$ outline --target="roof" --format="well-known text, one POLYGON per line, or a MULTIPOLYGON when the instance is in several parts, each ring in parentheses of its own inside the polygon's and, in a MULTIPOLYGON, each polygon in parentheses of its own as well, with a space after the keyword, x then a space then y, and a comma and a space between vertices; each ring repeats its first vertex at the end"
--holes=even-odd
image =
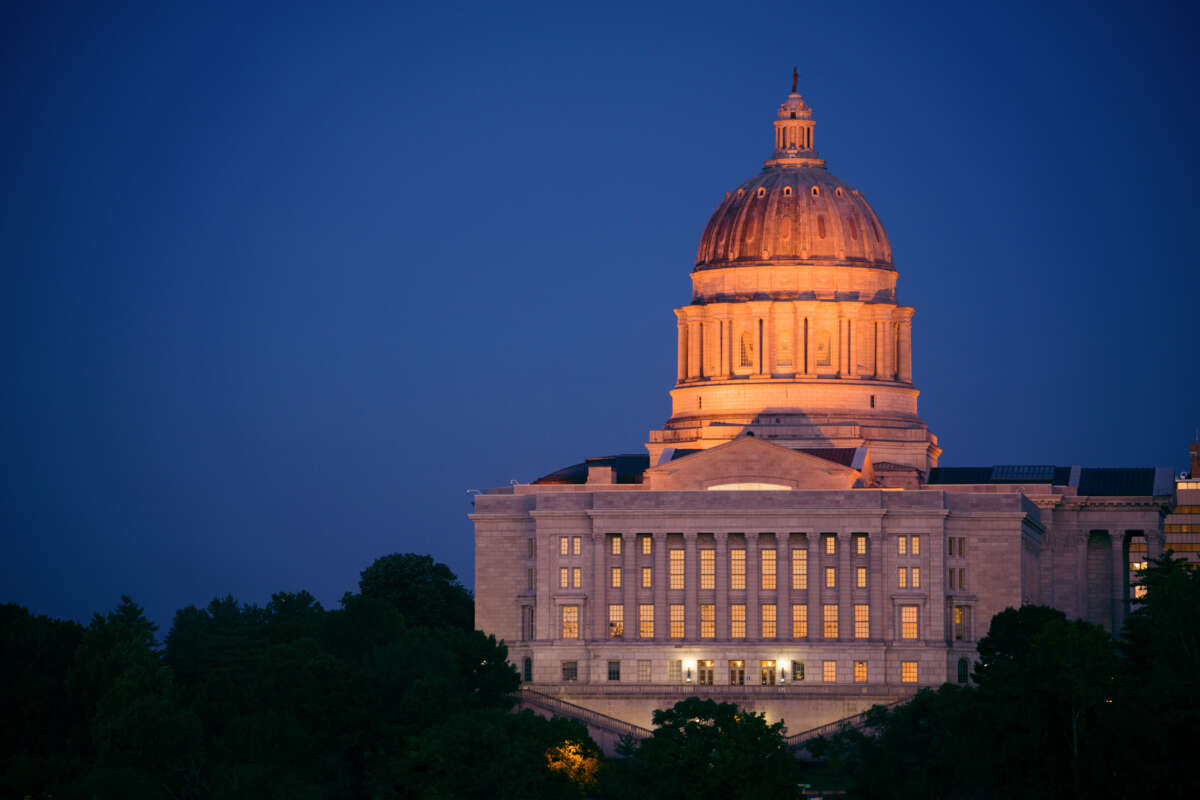
POLYGON ((623 454, 610 456, 588 458, 583 462, 568 466, 532 481, 533 484, 586 484, 589 467, 613 467, 616 484, 636 484, 642 482, 642 474, 649 466, 649 454, 623 454))
POLYGON ((1080 496, 1153 496, 1156 490, 1156 468, 1090 468, 1041 465, 997 465, 990 467, 939 467, 931 469, 926 485, 1002 484, 1033 484, 1042 483, 1060 486, 1074 486, 1080 496))

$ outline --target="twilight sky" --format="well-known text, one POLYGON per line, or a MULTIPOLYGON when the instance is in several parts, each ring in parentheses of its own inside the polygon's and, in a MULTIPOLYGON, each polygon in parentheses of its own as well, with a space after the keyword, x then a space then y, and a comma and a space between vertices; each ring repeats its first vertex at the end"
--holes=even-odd
POLYGON ((687 303, 697 240, 724 193, 756 173, 771 152, 773 112, 789 90, 793 63, 817 121, 816 144, 832 172, 862 190, 887 227, 900 275, 899 302, 914 306, 913 359, 922 415, 944 447, 943 466, 1035 463, 1183 467, 1200 418, 1197 320, 1200 292, 1195 246, 1200 176, 1196 4, 1152 1, 1131 3, 681 3, 672 7, 479 3, 309 4, 5 3, 0 13, 0 365, 1 369, 0 600, 83 620, 130 592, 165 629, 175 609, 223 594, 262 604, 273 591, 307 589, 331 606, 375 557, 394 551, 428 552, 473 582, 469 490, 527 481, 590 455, 643 452, 647 431, 667 418, 675 354, 674 308, 687 303))

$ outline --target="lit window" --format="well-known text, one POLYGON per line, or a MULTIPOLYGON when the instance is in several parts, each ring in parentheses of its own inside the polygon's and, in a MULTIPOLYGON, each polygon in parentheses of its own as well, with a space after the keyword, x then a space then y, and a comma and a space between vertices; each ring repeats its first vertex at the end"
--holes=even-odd
POLYGON ((869 628, 869 605, 865 604, 856 604, 854 607, 854 638, 859 639, 866 639, 870 637, 869 628))
POLYGON ((638 680, 640 682, 651 682, 651 660, 637 660, 638 680))
POLYGON ((792 590, 807 590, 807 551, 799 549, 792 549, 792 590))
POLYGON ((918 679, 917 661, 901 661, 901 683, 916 683, 918 679))
POLYGON ((830 639, 834 639, 838 638, 838 606, 835 604, 825 604, 823 607, 823 638, 830 639))
POLYGON ((640 536, 641 552, 644 555, 650 555, 652 552, 652 535, 644 534, 640 536))
POLYGON ((560 539, 560 555, 565 556, 569 554, 569 537, 561 536, 560 539))
POLYGON ((610 571, 611 575, 610 584, 612 588, 621 588, 621 577, 622 567, 612 567, 610 571))
POLYGON ((619 604, 611 604, 608 606, 609 628, 609 638, 623 638, 624 606, 619 604))
POLYGON ((682 604, 671 604, 669 607, 669 634, 670 638, 684 638, 684 609, 686 607, 682 604))
POLYGON ((867 584, 867 569, 864 567, 856 567, 856 588, 866 588, 867 584))
POLYGON ((920 569, 917 567, 911 567, 911 588, 920 588, 920 569))
POLYGON ((911 539, 910 546, 911 554, 915 556, 915 555, 919 555, 920 551, 920 544, 919 546, 920 538, 917 536, 912 536, 911 539))
POLYGON ((565 639, 575 639, 579 638, 579 606, 571 605, 561 607, 562 632, 561 637, 565 639))
POLYGON ((898 588, 907 588, 907 569, 904 567, 898 567, 898 588))
POLYGON ((715 638, 715 604, 700 604, 700 638, 705 638, 710 639, 715 638))
POLYGON ((561 661, 562 680, 565 682, 573 682, 578 680, 578 668, 577 661, 561 661))
POLYGON ((700 551, 700 589, 705 590, 711 590, 715 588, 715 551, 712 549, 704 549, 700 551))
POLYGON ((907 537, 903 536, 899 536, 897 540, 898 544, 898 555, 907 555, 907 537))
POLYGON ((729 660, 730 676, 730 685, 744 685, 745 679, 744 660, 729 660))
POLYGON ((805 677, 805 663, 801 661, 792 661, 792 680, 796 682, 803 681, 805 677))
POLYGON ((745 590, 745 549, 730 550, 730 588, 733 590, 745 590))
POLYGON ((668 661, 668 680, 671 682, 682 682, 683 676, 682 660, 677 659, 668 661))
POLYGON ((620 671, 621 661, 607 661, 607 677, 609 681, 620 681, 620 671))
POLYGON ((836 661, 830 660, 826 660, 822 662, 822 681, 831 683, 836 682, 836 661))
POLYGON ((1134 599, 1143 599, 1147 597, 1148 593, 1147 586, 1140 584, 1134 586, 1134 599))
POLYGON ((572 584, 573 588, 580 588, 582 583, 582 570, 579 566, 572 569, 572 584))
POLYGON ((957 640, 963 640, 968 638, 969 630, 969 608, 964 606, 956 606, 954 609, 954 638, 957 640))
POLYGON ((836 585, 836 568, 832 567, 825 567, 825 586, 828 588, 834 588, 836 585))
POLYGON ((641 567, 641 584, 642 588, 652 588, 652 567, 641 567))
POLYGON ((853 670, 854 682, 859 683, 863 683, 867 682, 867 661, 853 661, 853 670))
POLYGON ((569 588, 569 567, 560 567, 560 588, 569 588))
POLYGON ((762 638, 771 639, 776 638, 776 605, 772 604, 763 604, 761 607, 761 634, 762 638))
POLYGON ((743 604, 732 604, 730 608, 731 632, 731 638, 740 639, 746 637, 746 606, 743 604))
POLYGON ((711 660, 697 660, 697 680, 700 685, 708 685, 710 686, 714 684, 714 662, 711 660))
POLYGON ((761 575, 761 590, 776 590, 776 551, 772 549, 760 551, 761 575))
POLYGON ((640 604, 638 610, 639 620, 639 638, 654 638, 654 608, 653 604, 640 604))
POLYGON ((797 604, 792 604, 793 639, 803 639, 808 637, 808 609, 807 605, 797 604))
POLYGON ((824 551, 826 555, 834 555, 836 552, 836 534, 823 534, 822 537, 824 545, 824 551))
POLYGON ((857 534, 854 536, 855 544, 855 553, 859 555, 866 555, 867 536, 864 534, 857 534))
POLYGON ((610 537, 610 551, 611 555, 621 555, 622 540, 622 536, 619 534, 615 534, 610 537))
POLYGON ((582 540, 580 536, 573 536, 572 539, 572 555, 577 556, 581 555, 582 540))
POLYGON ((913 605, 904 605, 900 606, 901 616, 901 638, 914 640, 918 638, 917 606, 913 605))
POLYGON ((669 588, 672 590, 682 590, 684 587, 684 551, 681 549, 673 549, 669 551, 669 588))

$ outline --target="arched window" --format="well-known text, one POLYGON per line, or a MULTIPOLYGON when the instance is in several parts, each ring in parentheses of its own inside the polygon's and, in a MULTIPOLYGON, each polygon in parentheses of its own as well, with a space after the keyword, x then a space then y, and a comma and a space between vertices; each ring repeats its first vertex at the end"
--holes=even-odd
POLYGON ((968 671, 969 667, 967 658, 961 658, 958 660, 957 671, 957 678, 959 683, 966 684, 968 681, 968 671))
POLYGON ((532 661, 531 657, 525 657, 523 661, 523 680, 526 682, 532 682, 533 678, 532 671, 532 661))
POLYGON ((811 193, 813 197, 819 196, 820 192, 819 187, 815 185, 811 187, 811 193))
POLYGON ((739 366, 748 368, 753 366, 754 344, 752 335, 749 331, 745 331, 740 336, 739 359, 739 366))
POLYGON ((765 196, 766 192, 766 191, 765 187, 759 187, 757 191, 757 196, 761 198, 765 196))
POLYGON ((786 187, 785 187, 783 192, 784 196, 791 196, 792 194, 792 190, 790 186, 786 187))

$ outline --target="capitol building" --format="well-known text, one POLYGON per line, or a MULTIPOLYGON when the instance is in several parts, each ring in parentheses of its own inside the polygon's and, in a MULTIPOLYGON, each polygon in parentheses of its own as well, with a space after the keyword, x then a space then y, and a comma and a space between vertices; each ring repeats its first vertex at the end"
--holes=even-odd
MULTIPOLYGON (((773 121, 773 150, 760 172, 724 195, 699 238, 689 304, 677 309, 677 363, 670 418, 648 434, 645 454, 590 457, 529 483, 491 490, 475 498, 475 627, 502 639, 527 688, 612 719, 648 728, 652 712, 693 694, 739 704, 801 731, 909 696, 920 687, 968 681, 977 646, 993 615, 1012 605, 1045 604, 1117 632, 1138 589, 1136 572, 1166 547, 1177 488, 1171 469, 1109 469, 1047 465, 939 466, 943 449, 919 415, 912 346, 913 308, 899 304, 897 268, 883 223, 860 191, 831 174, 816 148, 814 112, 793 86, 773 121)), ((1179 524, 1183 539, 1200 541, 1200 525, 1179 524)))

